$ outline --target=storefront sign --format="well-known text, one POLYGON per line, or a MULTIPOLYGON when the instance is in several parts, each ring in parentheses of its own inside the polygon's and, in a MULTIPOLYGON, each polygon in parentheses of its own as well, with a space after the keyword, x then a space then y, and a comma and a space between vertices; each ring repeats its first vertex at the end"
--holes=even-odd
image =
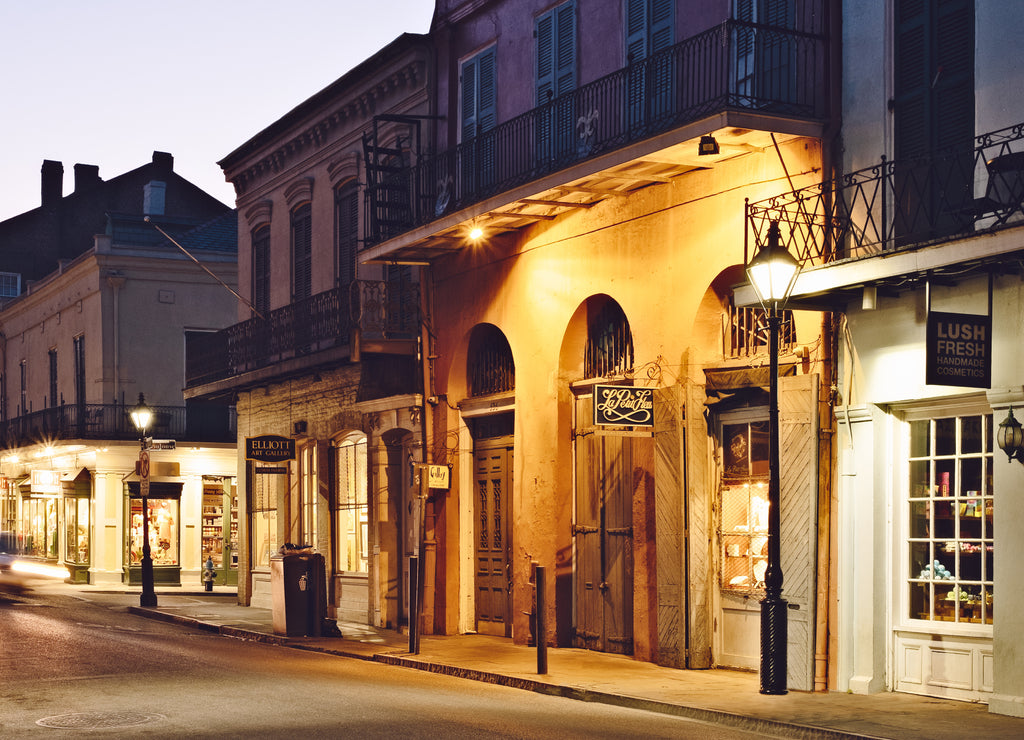
POLYGON ((30 488, 30 492, 35 493, 56 494, 60 492, 60 473, 56 471, 42 470, 31 469, 30 488))
POLYGON ((281 462, 296 459, 295 440, 277 435, 262 435, 262 436, 246 438, 246 459, 264 462, 281 462))
POLYGON ((287 474, 288 470, 288 466, 259 466, 255 468, 255 474, 265 474, 280 475, 287 474))
POLYGON ((450 468, 446 465, 427 465, 428 481, 428 487, 431 489, 442 489, 446 490, 450 488, 450 468))
POLYGON ((599 385, 594 387, 594 425, 634 426, 653 427, 653 391, 649 388, 638 388, 630 386, 609 386, 599 385))
POLYGON ((989 388, 991 384, 991 316, 984 315, 929 312, 927 321, 926 362, 926 383, 930 385, 943 385, 979 388, 989 388))

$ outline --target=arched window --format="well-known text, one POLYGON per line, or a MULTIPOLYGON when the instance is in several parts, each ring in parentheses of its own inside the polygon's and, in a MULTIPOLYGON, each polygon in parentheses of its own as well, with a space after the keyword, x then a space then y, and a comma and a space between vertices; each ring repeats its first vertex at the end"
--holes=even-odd
POLYGON ((628 321, 620 306, 614 300, 608 300, 593 312, 588 305, 588 333, 584 361, 584 369, 585 377, 592 378, 607 377, 623 374, 633 368, 634 354, 631 332, 628 321))
POLYGON ((513 391, 515 387, 515 369, 511 350, 507 340, 502 332, 491 324, 476 327, 470 343, 467 372, 469 383, 469 395, 473 397, 513 391))

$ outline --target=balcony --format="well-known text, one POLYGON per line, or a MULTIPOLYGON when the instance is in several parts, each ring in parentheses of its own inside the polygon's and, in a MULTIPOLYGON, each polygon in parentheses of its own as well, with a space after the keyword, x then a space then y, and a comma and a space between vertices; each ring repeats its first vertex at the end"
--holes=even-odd
MULTIPOLYGON (((771 220, 779 221, 789 248, 807 267, 842 263, 849 276, 871 274, 865 269, 854 271, 851 264, 873 257, 887 257, 889 280, 906 279, 908 260, 892 259, 899 255, 1006 230, 1024 223, 1024 122, 1014 126, 976 136, 973 149, 948 150, 932 157, 901 161, 883 159, 877 164, 839 178, 747 205, 747 232, 761 244, 771 220)), ((970 250, 960 243, 956 254, 925 260, 917 257, 912 261, 920 273, 937 275, 954 269, 962 272, 964 262, 975 262, 980 266, 999 260, 1001 254, 1017 248, 997 236, 970 250)), ((858 284, 858 279, 851 277, 845 281, 850 286, 858 284)), ((859 284, 878 283, 877 275, 875 281, 860 279, 859 284)), ((796 289, 802 293, 803 276, 796 289)))
MULTIPOLYGON (((549 178, 586 162, 585 175, 636 157, 627 150, 641 142, 652 142, 658 150, 725 125, 811 136, 820 129, 805 123, 823 121, 827 115, 826 86, 828 47, 822 12, 804 25, 818 29, 808 32, 731 20, 575 90, 479 134, 454 148, 433 156, 420 156, 415 163, 369 181, 367 189, 367 241, 373 258, 385 258, 390 250, 373 248, 433 222, 439 222, 486 202, 486 214, 529 219, 529 207, 559 205, 559 200, 513 196, 502 199, 497 196, 533 186, 536 193, 553 184, 564 184, 578 175, 549 178), (727 112, 741 113, 740 118, 728 119, 727 112), (616 159, 608 154, 621 151, 627 154, 616 159), (685 135, 665 137, 668 131, 685 135), (515 207, 495 212, 513 202, 515 207)), ((691 161, 687 169, 711 165, 713 158, 691 161)), ((594 194, 602 191, 594 184, 579 191, 594 194)), ((371 169, 385 173, 383 165, 371 169)), ((409 253, 408 258, 428 256, 409 253)), ((696 154, 695 144, 686 150, 696 154)))
MULTIPOLYGON (((311 368, 323 363, 350 360, 354 353, 390 350, 405 353, 419 330, 419 286, 414 283, 391 283, 383 281, 355 281, 350 285, 333 289, 270 312, 263 318, 253 318, 217 332, 192 336, 186 351, 186 390, 208 385, 211 391, 244 388, 246 376, 261 378, 283 373, 285 364, 292 369, 311 368)), ((186 397, 202 394, 186 392, 186 397)))
MULTIPOLYGON (((130 418, 131 405, 117 404, 67 404, 33 412, 0 422, 0 438, 5 448, 10 449, 37 444, 48 445, 58 441, 75 440, 138 440, 140 436, 130 418)), ((213 442, 234 443, 236 439, 236 427, 233 407, 208 404, 198 404, 187 406, 153 406, 154 419, 148 435, 185 442, 213 442)))

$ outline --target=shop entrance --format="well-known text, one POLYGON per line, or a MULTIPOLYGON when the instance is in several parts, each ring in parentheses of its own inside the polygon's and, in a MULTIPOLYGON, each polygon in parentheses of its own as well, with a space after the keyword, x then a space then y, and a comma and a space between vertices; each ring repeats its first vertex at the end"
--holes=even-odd
POLYGON ((593 395, 589 393, 577 396, 574 434, 576 469, 575 507, 573 529, 574 557, 574 646, 604 652, 633 654, 633 548, 632 503, 633 439, 593 427, 593 395))
POLYGON ((232 479, 227 478, 222 480, 204 479, 202 521, 202 542, 201 563, 204 569, 208 560, 212 562, 215 576, 214 585, 238 585, 238 512, 237 489, 232 479))
MULTIPOLYGON (((180 504, 182 484, 177 482, 151 481, 147 507, 149 540, 155 585, 181 585, 180 547, 179 540, 180 504)), ((127 521, 126 525, 125 558, 126 581, 131 584, 141 584, 141 564, 143 553, 143 513, 139 481, 128 481, 128 501, 125 510, 127 521)))
POLYGON ((512 633, 512 584, 509 529, 513 460, 512 437, 501 437, 476 444, 474 454, 475 526, 476 600, 476 625, 479 633, 510 637, 512 633))

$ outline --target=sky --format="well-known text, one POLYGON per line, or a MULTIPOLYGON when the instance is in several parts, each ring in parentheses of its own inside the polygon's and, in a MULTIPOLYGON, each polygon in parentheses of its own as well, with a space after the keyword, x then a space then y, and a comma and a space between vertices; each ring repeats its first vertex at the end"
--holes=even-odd
POLYGON ((402 34, 428 32, 434 0, 177 0, 159 3, 139 0, 0 0, 0 221, 40 206, 40 170, 44 158, 64 163, 64 195, 73 191, 75 163, 98 165, 100 178, 110 179, 150 162, 154 150, 172 153, 176 172, 228 205, 234 206, 234 192, 216 162, 305 100, 402 34))

